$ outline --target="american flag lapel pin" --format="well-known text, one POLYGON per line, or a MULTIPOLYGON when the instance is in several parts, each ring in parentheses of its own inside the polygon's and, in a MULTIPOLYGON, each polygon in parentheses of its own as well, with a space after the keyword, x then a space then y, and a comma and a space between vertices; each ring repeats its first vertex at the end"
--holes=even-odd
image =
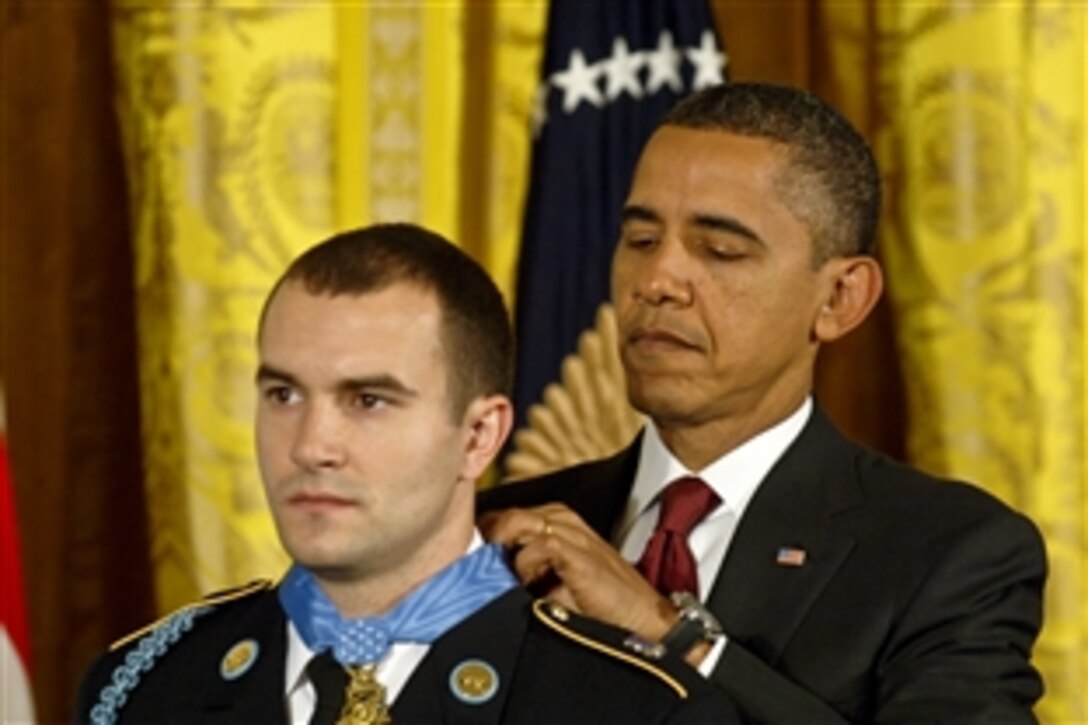
POLYGON ((778 549, 775 560, 777 564, 781 566, 798 567, 803 566, 806 560, 806 551, 802 548, 790 546, 785 546, 778 549))

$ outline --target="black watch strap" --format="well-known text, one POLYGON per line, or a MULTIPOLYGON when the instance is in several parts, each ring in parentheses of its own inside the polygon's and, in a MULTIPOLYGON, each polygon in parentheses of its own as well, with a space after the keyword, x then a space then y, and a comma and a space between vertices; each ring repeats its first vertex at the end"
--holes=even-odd
POLYGON ((712 642, 723 634, 722 629, 716 618, 695 596, 688 592, 675 592, 669 597, 679 614, 679 619, 660 641, 667 651, 676 653, 683 656, 700 641, 712 642))

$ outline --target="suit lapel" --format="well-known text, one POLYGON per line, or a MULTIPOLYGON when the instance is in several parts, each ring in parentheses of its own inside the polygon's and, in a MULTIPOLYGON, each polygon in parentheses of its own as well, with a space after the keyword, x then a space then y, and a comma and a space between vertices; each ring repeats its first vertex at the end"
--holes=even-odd
POLYGON ((394 722, 454 722, 466 724, 491 725, 501 723, 511 689, 515 668, 529 623, 530 595, 519 587, 503 595, 441 637, 433 646, 409 679, 394 703, 391 714, 394 722), (476 703, 455 682, 455 671, 470 661, 484 662, 497 676, 497 688, 494 694, 476 703))
POLYGON ((709 598, 709 607, 719 615, 726 633, 773 665, 818 596, 854 547, 853 537, 838 532, 830 520, 836 513, 861 505, 862 499, 853 467, 854 452, 817 407, 804 430, 770 472, 751 501, 739 525, 709 598))
POLYGON ((249 640, 257 643, 256 658, 251 667, 235 679, 226 679, 219 671, 208 674, 215 679, 206 690, 203 706, 204 722, 249 722, 286 723, 284 665, 286 654, 286 621, 274 589, 258 595, 262 598, 244 615, 222 641, 225 655, 235 644, 249 640))

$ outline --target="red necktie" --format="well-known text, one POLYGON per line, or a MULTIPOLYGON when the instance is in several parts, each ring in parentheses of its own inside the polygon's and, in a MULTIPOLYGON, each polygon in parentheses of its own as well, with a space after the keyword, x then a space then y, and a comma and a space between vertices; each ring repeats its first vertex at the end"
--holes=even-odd
POLYGON ((653 587, 665 595, 680 591, 687 591, 698 596, 698 575, 696 562, 688 544, 687 537, 696 524, 720 504, 721 500, 717 493, 699 478, 689 476, 678 479, 669 484, 661 494, 661 507, 657 525, 637 566, 639 570, 653 587))

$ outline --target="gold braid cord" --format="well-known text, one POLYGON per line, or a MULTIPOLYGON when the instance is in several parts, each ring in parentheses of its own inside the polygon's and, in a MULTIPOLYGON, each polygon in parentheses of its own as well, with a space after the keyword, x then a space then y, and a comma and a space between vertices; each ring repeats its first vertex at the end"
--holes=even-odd
POLYGON ((336 725, 391 725, 392 720, 387 705, 385 687, 378 682, 375 675, 375 665, 356 667, 347 667, 349 680, 345 694, 345 703, 336 725))
POLYGON ((542 474, 585 461, 608 456, 628 445, 645 420, 627 402, 625 379, 618 352, 618 335, 615 314, 610 304, 605 303, 599 308, 595 326, 581 334, 577 351, 566 358, 562 365, 561 382, 551 384, 545 389, 543 402, 532 406, 528 414, 528 425, 515 434, 514 449, 505 460, 508 481, 542 474))

